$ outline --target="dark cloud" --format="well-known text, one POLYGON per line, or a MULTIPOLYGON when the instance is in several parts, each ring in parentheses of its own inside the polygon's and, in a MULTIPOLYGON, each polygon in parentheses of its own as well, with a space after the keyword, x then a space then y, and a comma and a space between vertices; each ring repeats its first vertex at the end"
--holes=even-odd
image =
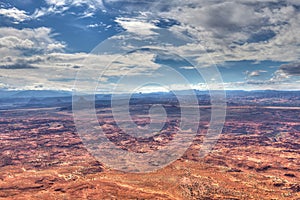
POLYGON ((0 69, 38 69, 38 67, 33 66, 29 64, 11 64, 9 65, 0 65, 0 69))
POLYGON ((267 41, 275 37, 276 35, 276 33, 274 31, 270 30, 259 30, 258 32, 251 35, 250 36, 248 40, 246 41, 249 43, 255 43, 263 41, 267 41))
POLYGON ((283 72, 289 75, 300 76, 300 62, 298 63, 293 63, 281 65, 280 68, 283 72))
POLYGON ((48 79, 49 81, 58 82, 71 82, 76 80, 73 78, 57 78, 55 79, 48 79))
MULTIPOLYGON (((156 11, 164 11, 169 9, 170 8, 170 4, 163 2, 165 1, 149 0, 102 0, 103 4, 107 10, 112 11, 124 13, 135 13, 152 10, 156 9, 156 11)), ((174 1, 171 2, 174 3, 174 1)))
POLYGON ((25 65, 36 64, 44 62, 44 61, 45 60, 40 57, 31 57, 25 60, 26 59, 18 59, 17 58, 16 63, 20 63, 20 65, 25 65))
POLYGON ((250 80, 246 82, 247 84, 254 85, 264 85, 269 84, 267 85, 271 84, 274 84, 274 82, 272 81, 267 80, 269 81, 258 81, 250 80))
POLYGON ((43 88, 45 86, 41 85, 37 85, 37 86, 34 87, 36 88, 43 88))

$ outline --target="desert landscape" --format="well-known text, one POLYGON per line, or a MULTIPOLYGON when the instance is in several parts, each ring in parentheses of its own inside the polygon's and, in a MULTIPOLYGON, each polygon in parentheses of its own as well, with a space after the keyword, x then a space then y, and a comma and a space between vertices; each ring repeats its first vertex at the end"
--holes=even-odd
MULTIPOLYGON (((228 93, 227 116, 222 135, 211 152, 202 159, 198 154, 209 124, 210 114, 209 99, 199 106, 201 117, 199 131, 191 146, 181 158, 166 167, 150 173, 128 173, 111 169, 92 156, 86 149, 77 133, 73 118, 70 102, 61 100, 70 97, 56 97, 59 103, 53 103, 53 106, 44 105, 48 97, 41 97, 22 105, 12 105, 10 109, 1 109, 0 128, 0 199, 158 199, 300 199, 300 123, 299 119, 300 109, 299 104, 300 98, 298 93, 290 94, 271 91, 264 93, 253 93, 245 97, 243 92, 228 93), (278 105, 273 103, 278 100, 278 105), (273 102, 271 107, 268 102, 273 102)), ((169 108, 171 121, 167 123, 162 134, 151 138, 136 139, 124 133, 115 125, 108 101, 97 101, 96 107, 99 124, 104 130, 108 138, 118 146, 126 150, 142 153, 155 150, 171 140, 176 133, 173 129, 176 125, 176 99, 166 99, 166 95, 162 95, 157 101, 169 108)), ((145 112, 153 102, 149 101, 149 96, 140 96, 132 106, 132 115, 136 117, 139 112, 145 112)), ((134 118, 140 123, 147 123, 148 118, 134 118)))

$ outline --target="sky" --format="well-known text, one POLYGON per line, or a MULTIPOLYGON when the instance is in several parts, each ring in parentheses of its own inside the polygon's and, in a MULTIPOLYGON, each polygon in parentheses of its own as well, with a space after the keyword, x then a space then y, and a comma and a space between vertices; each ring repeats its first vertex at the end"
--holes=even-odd
POLYGON ((164 91, 194 89, 261 90, 267 89, 278 90, 299 90, 300 80, 300 1, 296 0, 279 1, 275 0, 230 0, 226 1, 216 0, 171 0, 167 1, 155 0, 26 0, 5 1, 1 0, 0 8, 0 90, 64 90, 71 91, 75 89, 102 92, 151 91, 164 91))

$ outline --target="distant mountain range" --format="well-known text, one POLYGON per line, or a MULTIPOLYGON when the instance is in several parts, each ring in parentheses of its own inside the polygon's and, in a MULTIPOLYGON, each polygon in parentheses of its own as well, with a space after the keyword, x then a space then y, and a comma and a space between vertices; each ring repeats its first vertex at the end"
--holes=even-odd
MULTIPOLYGON (((95 100, 96 107, 109 106, 111 103, 112 95, 108 94, 96 94, 95 97, 83 93, 77 94, 78 96, 72 97, 72 92, 68 91, 40 90, 9 91, 0 90, 0 110, 13 108, 42 107, 61 107, 71 111, 72 107, 72 102, 82 98, 89 102, 95 100)), ((239 106, 244 105, 266 105, 271 106, 275 105, 280 106, 299 106, 300 102, 300 91, 276 91, 272 90, 258 91, 247 91, 237 90, 235 91, 226 91, 226 101, 228 105, 235 105, 239 106)), ((166 103, 171 102, 176 103, 178 99, 175 97, 183 96, 188 98, 192 91, 181 90, 183 91, 176 91, 176 96, 173 92, 138 93, 130 95, 130 104, 137 104, 145 102, 154 104, 159 103, 166 103)), ((200 91, 194 90, 201 105, 210 105, 211 97, 209 91, 200 91)), ((114 95, 115 100, 126 100, 129 95, 122 94, 114 95)))
POLYGON ((45 90, 24 90, 22 91, 0 91, 1 98, 5 97, 6 98, 30 98, 34 97, 37 98, 56 97, 64 97, 71 96, 72 94, 71 92, 63 91, 45 90))
MULTIPOLYGON (((32 98, 36 98, 41 99, 39 98, 58 97, 68 97, 72 96, 72 92, 70 91, 66 91, 44 90, 26 90, 18 91, 4 90, 0 90, 0 99, 2 98, 9 99, 32 98)), ((251 91, 235 90, 228 90, 227 92, 226 90, 226 95, 233 96, 237 95, 240 96, 249 96, 247 95, 254 96, 252 95, 259 96, 274 96, 274 94, 281 95, 294 95, 298 96, 300 94, 299 91, 287 91, 265 90, 255 90, 251 91)), ((163 96, 167 95, 174 94, 173 92, 154 92, 152 93, 140 93, 132 94, 133 99, 134 98, 145 97, 152 97, 159 96, 163 95, 163 96)), ((96 99, 108 99, 112 96, 109 94, 96 94, 96 99)), ((191 94, 191 91, 187 90, 183 90, 179 91, 176 91, 176 94, 181 95, 187 95, 191 94)), ((209 95, 209 91, 204 91, 194 90, 195 94, 200 95, 209 95)), ((123 94, 122 94, 118 94, 117 97, 127 96, 123 94)), ((84 96, 89 94, 85 94, 84 93, 80 94, 80 95, 84 96)))

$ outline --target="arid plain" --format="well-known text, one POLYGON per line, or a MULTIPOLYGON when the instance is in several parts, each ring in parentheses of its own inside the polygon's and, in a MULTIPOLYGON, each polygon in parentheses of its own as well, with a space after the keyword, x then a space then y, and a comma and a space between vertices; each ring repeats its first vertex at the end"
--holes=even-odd
MULTIPOLYGON (((52 106, 44 106, 32 101, 25 106, 17 108, 6 109, 0 110, 0 199, 7 199, 296 199, 300 199, 300 116, 299 96, 281 96, 275 92, 267 97, 260 95, 245 96, 236 94, 228 95, 227 117, 221 136, 213 150, 203 158, 199 157, 199 152, 209 124, 210 114, 210 105, 200 105, 201 117, 199 130, 192 145, 181 158, 166 167, 150 173, 126 173, 108 168, 101 160, 97 161, 86 149, 77 133, 73 118, 71 106, 67 103, 57 103, 52 106)), ((141 153, 155 150, 173 139, 176 135, 172 128, 176 126, 176 117, 171 115, 170 120, 165 129, 160 135, 145 139, 137 139, 122 133, 115 124, 109 106, 97 106, 98 119, 108 138, 117 145, 124 149, 141 153)), ((150 103, 145 98, 138 104, 134 104, 139 111, 149 108, 150 103)), ((175 102, 161 101, 169 110, 178 109, 175 102)), ((139 124, 147 123, 149 119, 145 118, 139 119, 133 108, 133 118, 137 119, 139 124)))

